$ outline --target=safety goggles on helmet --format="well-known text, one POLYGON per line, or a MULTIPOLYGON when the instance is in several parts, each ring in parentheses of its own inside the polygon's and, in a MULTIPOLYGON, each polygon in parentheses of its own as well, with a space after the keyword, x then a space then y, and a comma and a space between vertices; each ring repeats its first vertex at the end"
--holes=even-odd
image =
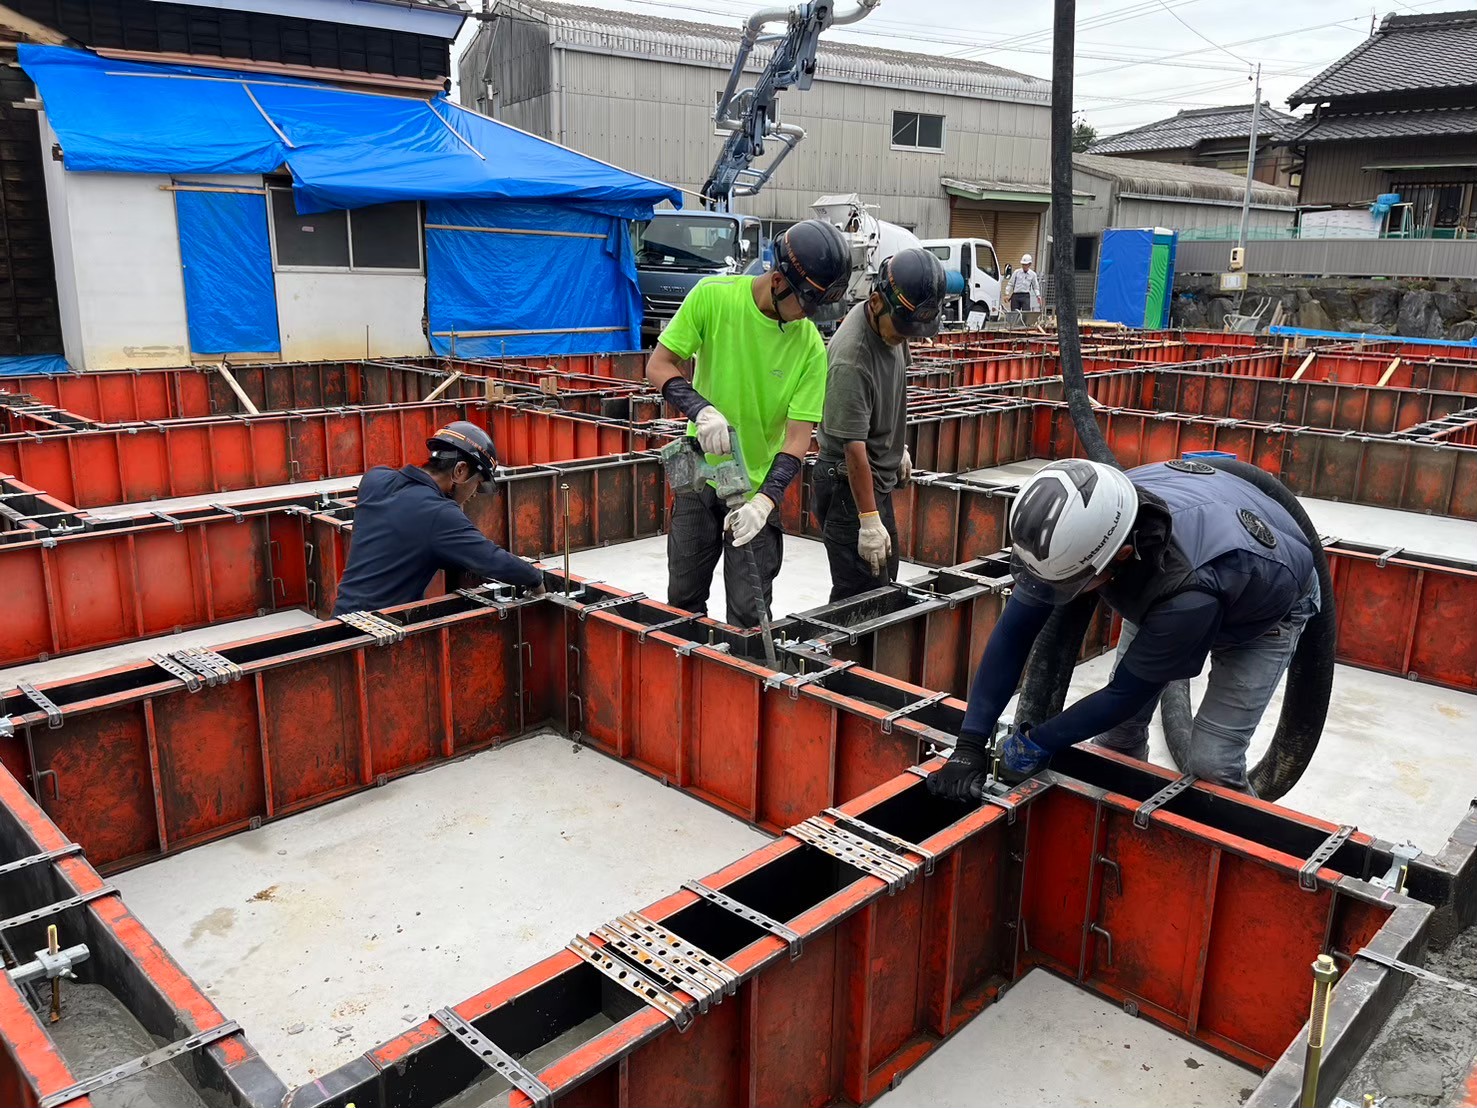
POLYGON ((900 335, 909 338, 931 337, 937 334, 939 327, 939 305, 937 300, 932 298, 917 304, 912 303, 891 281, 879 281, 876 289, 883 298, 888 307, 894 327, 900 335))
POLYGON ((1014 590, 1025 598, 1046 605, 1059 606, 1067 603, 1079 596, 1090 584, 1105 572, 1089 565, 1066 579, 1055 581, 1049 581, 1037 575, 1013 549, 1010 564, 1010 572, 1014 578, 1014 590))

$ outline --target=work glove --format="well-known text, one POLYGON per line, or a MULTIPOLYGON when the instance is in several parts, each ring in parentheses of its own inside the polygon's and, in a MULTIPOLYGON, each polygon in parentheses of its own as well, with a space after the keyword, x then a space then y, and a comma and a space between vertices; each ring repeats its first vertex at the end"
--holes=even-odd
POLYGON ((1030 723, 1022 723, 1001 744, 998 772, 1001 779, 1012 784, 1025 780, 1045 768, 1051 757, 1051 752, 1035 743, 1030 737, 1031 727, 1030 723))
POLYGON ((877 511, 861 513, 859 519, 860 527, 857 544, 858 554, 875 576, 880 577, 884 575, 891 550, 891 539, 877 511))
POLYGON ((909 448, 905 446, 899 470, 897 483, 899 487, 906 487, 911 483, 912 477, 913 465, 909 448))
POLYGON ((708 405, 699 412, 694 422, 697 429, 697 437, 699 444, 705 453, 711 455, 727 455, 732 453, 729 422, 713 405, 708 405))
POLYGON ((990 764, 988 741, 983 735, 960 734, 955 748, 945 765, 927 777, 927 788, 933 796, 960 801, 978 799, 979 789, 988 773, 990 764))
POLYGON ((735 547, 746 545, 761 532, 775 505, 766 494, 759 493, 742 506, 729 512, 725 519, 724 530, 732 533, 732 542, 735 547))

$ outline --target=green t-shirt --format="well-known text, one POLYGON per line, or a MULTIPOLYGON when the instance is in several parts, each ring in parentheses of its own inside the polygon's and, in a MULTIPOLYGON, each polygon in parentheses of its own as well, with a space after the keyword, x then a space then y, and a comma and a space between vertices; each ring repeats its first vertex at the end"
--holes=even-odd
POLYGON ((693 385, 734 427, 752 487, 757 492, 784 443, 787 419, 818 423, 823 414, 827 369, 826 347, 818 331, 808 319, 784 324, 784 328, 758 310, 753 297, 753 276, 706 276, 691 290, 658 341, 681 360, 697 356, 693 385))

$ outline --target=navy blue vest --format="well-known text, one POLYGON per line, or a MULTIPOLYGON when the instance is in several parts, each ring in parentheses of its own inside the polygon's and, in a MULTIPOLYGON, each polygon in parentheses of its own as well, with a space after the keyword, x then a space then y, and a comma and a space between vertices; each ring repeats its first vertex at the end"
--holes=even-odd
POLYGON ((1295 520, 1275 501, 1241 478, 1197 464, 1157 463, 1127 471, 1135 486, 1164 504, 1170 518, 1166 544, 1139 562, 1129 562, 1101 589, 1101 597, 1125 619, 1139 624, 1153 605, 1189 591, 1207 592, 1222 601, 1223 617, 1216 644, 1225 645, 1249 641, 1265 633, 1283 619, 1308 588, 1315 565, 1312 551, 1295 520))

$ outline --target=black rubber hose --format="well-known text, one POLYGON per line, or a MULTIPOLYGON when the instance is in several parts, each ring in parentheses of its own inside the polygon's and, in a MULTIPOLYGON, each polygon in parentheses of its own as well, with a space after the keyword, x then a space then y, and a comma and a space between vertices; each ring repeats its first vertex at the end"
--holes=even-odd
POLYGON ((1193 726, 1193 714, 1188 680, 1177 680, 1168 684, 1161 695, 1159 712, 1171 758, 1175 765, 1182 773, 1188 771, 1190 743, 1193 726))
POLYGON ((1238 460, 1209 458, 1208 463, 1251 484, 1278 503, 1292 516, 1312 549, 1321 591, 1321 607, 1304 628, 1290 665, 1278 725, 1266 754, 1247 775, 1257 796, 1269 800, 1279 800, 1297 783, 1311 760, 1320 739, 1331 697, 1336 647, 1336 618, 1332 578, 1319 533, 1294 495, 1275 477, 1258 467, 1238 460))

